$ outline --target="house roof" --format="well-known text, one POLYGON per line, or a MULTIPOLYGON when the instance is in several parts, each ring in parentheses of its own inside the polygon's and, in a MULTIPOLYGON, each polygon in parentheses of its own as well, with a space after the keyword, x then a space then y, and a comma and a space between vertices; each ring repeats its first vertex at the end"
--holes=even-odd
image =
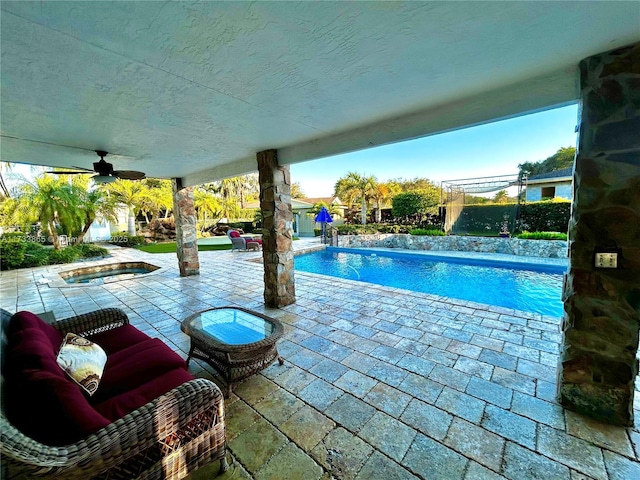
POLYGON ((309 203, 313 205, 320 202, 326 203, 328 205, 342 205, 341 201, 338 197, 334 196, 328 197, 311 197, 300 199, 305 202, 309 203))
POLYGON ((563 169, 535 175, 528 177, 527 182, 529 183, 533 182, 538 183, 541 181, 561 181, 572 180, 573 172, 573 167, 570 167, 563 169))
POLYGON ((285 165, 430 135, 572 103, 578 98, 578 64, 583 58, 640 41, 638 2, 232 2, 57 2, 5 1, 0 3, 1 93, 0 160, 57 167, 89 167, 97 159, 94 150, 106 150, 116 170, 139 170, 157 178, 181 177, 185 187, 258 170, 255 152, 277 148, 279 164, 285 165))
MULTIPOLYGON (((295 211, 295 209, 309 209, 313 207, 313 203, 309 203, 305 200, 298 199, 292 198, 291 201, 292 207, 295 211)), ((250 209, 256 209, 260 208, 260 201, 254 201, 252 202, 248 202, 245 204, 245 208, 250 209)))

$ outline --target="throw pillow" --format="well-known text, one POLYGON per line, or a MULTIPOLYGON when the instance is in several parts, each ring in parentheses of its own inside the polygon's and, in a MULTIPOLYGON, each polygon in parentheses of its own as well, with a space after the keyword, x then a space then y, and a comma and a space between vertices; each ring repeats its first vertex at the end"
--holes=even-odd
POLYGON ((90 395, 95 393, 99 385, 107 359, 107 355, 101 347, 93 342, 73 333, 67 333, 57 357, 57 363, 70 377, 74 381, 90 395))

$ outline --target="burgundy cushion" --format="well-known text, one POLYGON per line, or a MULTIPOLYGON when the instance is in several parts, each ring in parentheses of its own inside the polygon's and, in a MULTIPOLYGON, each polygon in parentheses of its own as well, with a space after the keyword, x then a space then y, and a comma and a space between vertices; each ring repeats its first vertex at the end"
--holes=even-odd
POLYGON ((9 336, 10 336, 25 328, 36 328, 42 330, 46 335, 55 351, 56 353, 62 342, 63 338, 62 334, 52 326, 45 322, 36 315, 30 312, 25 311, 21 311, 16 313, 11 317, 9 325, 9 336))
POLYGON ((108 356, 110 356, 116 352, 120 351, 139 343, 149 340, 150 337, 130 324, 125 324, 123 326, 94 335, 86 337, 99 345, 104 349, 108 356))
POLYGON ((51 344, 50 340, 44 331, 37 328, 25 328, 14 333, 10 338, 7 348, 7 358, 4 367, 3 374, 7 376, 18 376, 26 369, 40 369, 45 370, 64 378, 65 374, 57 364, 56 359, 56 353, 51 344))
POLYGON ((231 231, 229 235, 230 235, 231 238, 240 238, 241 236, 241 234, 239 232, 235 231, 231 231))
POLYGON ((107 363, 99 388, 90 402, 94 405, 162 376, 166 372, 178 368, 186 369, 186 365, 184 360, 159 339, 150 339, 119 351, 109 356, 107 363))
POLYGON ((33 439, 49 445, 66 445, 85 437, 110 423, 110 421, 98 414, 89 404, 79 386, 70 380, 56 362, 56 355, 45 329, 35 326, 16 331, 10 337, 4 371, 6 383, 3 389, 3 397, 9 421, 25 434, 33 439))
POLYGON ((182 368, 176 368, 138 387, 111 398, 99 404, 95 405, 95 409, 98 413, 111 420, 114 421, 139 408, 176 387, 195 378, 188 371, 182 368))
POLYGON ((70 444, 86 437, 111 423, 108 419, 96 412, 86 399, 79 386, 66 378, 44 370, 24 370, 19 378, 8 379, 4 391, 5 406, 8 420, 25 434, 35 440, 45 444, 58 446, 70 444))

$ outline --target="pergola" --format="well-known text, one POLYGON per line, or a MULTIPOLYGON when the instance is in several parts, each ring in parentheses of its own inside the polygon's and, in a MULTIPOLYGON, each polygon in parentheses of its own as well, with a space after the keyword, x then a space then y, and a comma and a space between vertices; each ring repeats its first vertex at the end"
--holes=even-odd
POLYGON ((291 247, 290 164, 471 126, 581 101, 580 142, 574 175, 575 200, 569 245, 571 266, 566 285, 565 342, 560 397, 564 405, 616 423, 632 422, 633 382, 637 372, 638 314, 640 307, 640 160, 638 80, 640 3, 634 2, 234 2, 1 2, 1 161, 61 167, 90 166, 98 149, 108 151, 115 169, 144 171, 148 176, 173 179, 181 274, 198 274, 191 186, 258 170, 261 184, 261 206, 265 223, 265 303, 277 307, 296 301, 291 247), (606 272, 593 267, 593 254, 601 250, 618 252, 620 269, 606 272))

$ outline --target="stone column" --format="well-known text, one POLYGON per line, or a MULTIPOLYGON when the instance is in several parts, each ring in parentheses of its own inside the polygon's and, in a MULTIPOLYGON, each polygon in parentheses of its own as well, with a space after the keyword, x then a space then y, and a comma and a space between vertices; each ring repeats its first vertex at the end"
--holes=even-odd
POLYGON ((172 181, 173 204, 176 232, 177 252, 180 274, 181 277, 195 275, 199 275, 199 263, 197 243, 196 224, 196 215, 194 205, 193 187, 182 188, 180 179, 173 178, 172 181))
POLYGON ((637 352, 640 310, 640 43, 628 47, 590 57, 580 62, 581 80, 581 118, 579 140, 574 176, 574 198, 569 229, 570 270, 564 287, 565 315, 563 325, 563 348, 559 373, 559 400, 566 407, 605 422, 622 425, 632 425, 634 381, 638 372, 637 352), (613 252, 618 254, 618 267, 614 269, 596 268, 595 252, 613 252))
POLYGON ((265 150, 257 154, 260 189, 260 203, 263 219, 263 240, 264 282, 265 286, 264 293, 265 304, 270 307, 280 307, 295 303, 294 265, 292 244, 293 238, 293 216, 291 203, 290 188, 291 184, 289 166, 278 166, 276 150, 265 150))

